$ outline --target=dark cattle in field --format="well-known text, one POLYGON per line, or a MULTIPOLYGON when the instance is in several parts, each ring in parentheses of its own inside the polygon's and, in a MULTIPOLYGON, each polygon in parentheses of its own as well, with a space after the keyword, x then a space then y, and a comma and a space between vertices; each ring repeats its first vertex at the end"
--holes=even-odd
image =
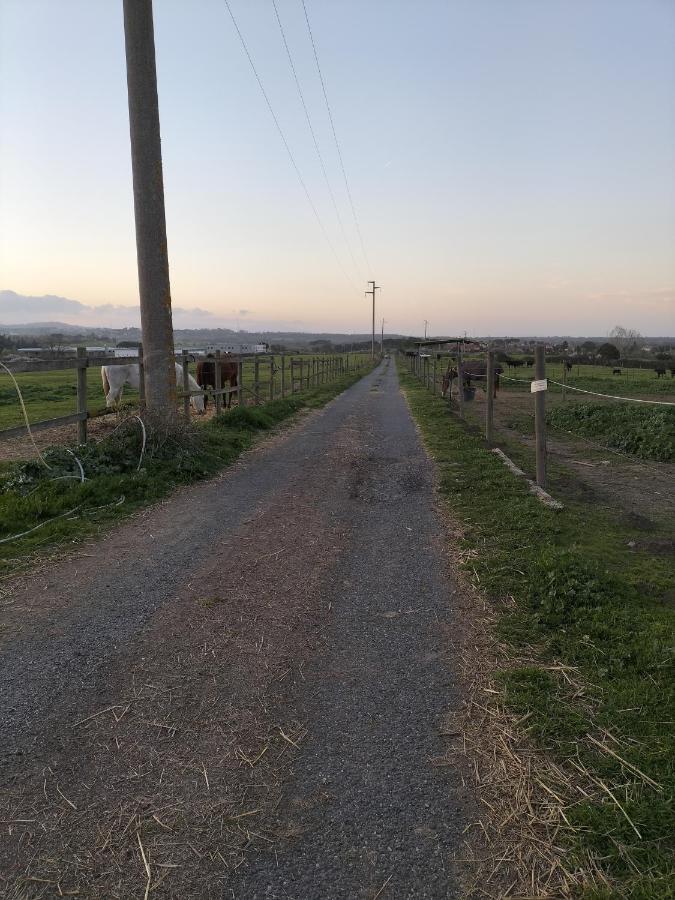
POLYGON ((666 371, 665 367, 662 367, 658 366, 660 367, 655 367, 654 370, 658 378, 665 376, 666 372, 666 371))
POLYGON ((670 369, 671 377, 675 377, 675 366, 671 366, 670 369))
POLYGON ((573 363, 569 361, 566 360, 564 363, 565 368, 567 372, 571 372, 573 368, 573 363))
MULTIPOLYGON (((211 356, 207 356, 207 358, 198 362, 197 366, 196 379, 200 387, 205 390, 209 388, 215 389, 215 358, 211 356)), ((220 365, 221 379, 220 378, 222 388, 229 382, 231 388, 238 387, 238 367, 237 363, 231 360, 221 359, 220 365)), ((228 408, 231 406, 232 392, 229 392, 226 396, 225 406, 228 408)), ((204 398, 206 408, 208 398, 206 394, 204 398)))
POLYGON ((614 368, 612 374, 615 375, 621 375, 622 373, 622 372, 621 368, 614 368))
POLYGON ((522 362, 526 365, 529 366, 533 366, 534 364, 534 358, 530 358, 528 357, 522 362))

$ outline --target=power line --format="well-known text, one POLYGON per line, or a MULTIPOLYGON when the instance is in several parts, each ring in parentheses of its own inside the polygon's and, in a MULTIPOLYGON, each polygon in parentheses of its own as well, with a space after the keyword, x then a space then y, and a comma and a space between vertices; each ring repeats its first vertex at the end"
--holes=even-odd
POLYGON ((299 80, 292 56, 278 10, 276 0, 272 0, 274 10, 295 82, 315 148, 341 231, 346 245, 357 273, 361 278, 361 272, 351 247, 327 172, 312 123, 299 80))
POLYGON ((303 8, 320 80, 335 143, 345 183, 346 189, 361 247, 363 255, 369 270, 371 269, 356 211, 353 201, 336 131, 324 81, 312 32, 308 16, 305 0, 302 0, 303 8))
POLYGON ((246 43, 232 11, 228 0, 224 0, 226 6, 238 35, 243 48, 271 115, 294 168, 309 204, 340 269, 355 290, 358 290, 353 280, 344 267, 336 251, 310 194, 284 133, 260 78, 246 43))

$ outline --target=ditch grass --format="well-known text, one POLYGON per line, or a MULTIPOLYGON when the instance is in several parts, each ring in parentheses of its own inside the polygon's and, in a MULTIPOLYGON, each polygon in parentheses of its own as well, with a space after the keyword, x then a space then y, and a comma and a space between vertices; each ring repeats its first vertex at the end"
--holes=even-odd
POLYGON ((203 423, 179 426, 171 435, 162 435, 149 428, 146 450, 139 470, 142 447, 142 432, 136 417, 126 419, 118 430, 103 440, 73 448, 84 469, 86 481, 79 483, 77 462, 65 447, 56 447, 43 452, 51 471, 37 460, 0 466, 0 540, 41 526, 30 534, 0 545, 0 577, 30 565, 38 559, 40 553, 78 542, 139 509, 165 497, 176 488, 211 476, 230 464, 263 434, 302 410, 320 408, 370 371, 365 369, 302 393, 255 407, 237 407, 203 423))
MULTIPOLYGON (((588 773, 594 781, 612 787, 614 800, 605 793, 571 796, 564 810, 569 826, 559 835, 586 897, 673 898, 675 750, 673 715, 675 704, 672 657, 675 634, 673 605, 675 596, 672 561, 642 551, 628 552, 627 544, 637 533, 602 510, 570 495, 562 512, 544 507, 489 451, 481 435, 450 414, 446 403, 430 394, 409 374, 400 370, 401 383, 438 470, 440 494, 463 527, 461 552, 480 589, 503 610, 497 626, 498 638, 513 647, 513 656, 532 657, 532 664, 507 667, 498 675, 508 709, 523 722, 520 730, 556 762, 588 773), (583 687, 573 686, 551 663, 573 667, 583 687), (583 876, 597 867, 606 882, 583 876), (500 603, 514 597, 514 609, 500 603)), ((568 474, 559 466, 551 467, 552 486, 563 485, 568 474)))

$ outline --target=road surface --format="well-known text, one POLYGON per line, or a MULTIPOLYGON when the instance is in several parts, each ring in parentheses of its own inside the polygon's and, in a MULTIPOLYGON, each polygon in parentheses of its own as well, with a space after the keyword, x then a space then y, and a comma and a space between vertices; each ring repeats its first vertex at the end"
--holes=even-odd
POLYGON ((57 897, 296 898, 447 898, 460 896, 452 861, 468 821, 470 798, 449 742, 448 717, 462 702, 453 671, 452 638, 458 628, 455 589, 443 549, 443 521, 435 508, 433 471, 398 385, 394 364, 387 361, 331 403, 265 441, 220 476, 177 493, 60 560, 4 587, 0 640, 0 891, 5 898, 57 897))

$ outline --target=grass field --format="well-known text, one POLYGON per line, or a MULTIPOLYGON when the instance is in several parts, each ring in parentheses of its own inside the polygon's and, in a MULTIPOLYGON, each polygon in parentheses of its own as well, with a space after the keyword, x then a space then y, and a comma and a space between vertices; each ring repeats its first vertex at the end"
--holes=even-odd
MULTIPOLYGON (((76 369, 28 373, 20 373, 15 376, 21 390, 31 423, 71 414, 76 411, 76 369)), ((14 386, 9 376, 0 371, 0 430, 23 424, 23 417, 14 386)), ((87 384, 88 406, 90 413, 94 413, 106 407, 99 368, 93 367, 88 370, 87 384)), ((259 359, 259 395, 263 402, 270 398, 270 355, 259 359)), ((247 358, 244 363, 244 383, 248 403, 253 399, 254 377, 254 361, 247 358)), ((287 389, 290 390, 290 359, 300 360, 311 365, 312 359, 323 359, 321 355, 300 354, 294 356, 286 355, 287 389)), ((138 392, 125 388, 123 398, 125 403, 136 405, 138 401, 138 392)), ((280 371, 275 377, 275 395, 279 397, 281 389, 280 371)), ((364 354, 349 354, 352 364, 358 358, 365 359, 364 354)), ((281 357, 277 355, 274 359, 275 365, 281 367, 281 357)), ((190 366, 191 374, 195 374, 196 366, 193 362, 190 366)), ((344 357, 348 354, 335 354, 344 357)))
MULTIPOLYGON (((673 898, 675 755, 673 648, 675 637, 675 581, 670 554, 656 550, 658 533, 646 540, 627 517, 618 516, 572 489, 569 472, 562 465, 549 466, 550 490, 566 502, 561 513, 544 507, 491 454, 477 429, 465 425, 415 379, 402 371, 401 377, 414 414, 439 470, 440 492, 463 527, 463 549, 474 583, 502 610, 497 632, 512 648, 513 664, 498 674, 495 686, 511 711, 524 740, 530 739, 568 773, 569 787, 555 785, 565 816, 555 840, 584 897, 673 898), (515 598, 515 610, 506 600, 515 598)), ((665 542, 672 546, 672 522, 663 525, 665 542)), ((531 469, 531 451, 521 448, 521 456, 531 469)))
MULTIPOLYGON (((668 377, 657 378, 652 370, 624 369, 621 376, 612 375, 612 368, 596 366, 575 366, 573 372, 567 374, 568 389, 565 396, 559 384, 551 383, 563 381, 561 364, 548 364, 549 387, 546 398, 547 420, 552 432, 596 441, 605 446, 639 458, 669 462, 675 460, 675 406, 625 402, 573 391, 573 387, 602 394, 675 404, 675 379, 668 377)), ((531 399, 530 380, 535 376, 530 366, 511 371, 503 364, 505 370, 500 380, 500 388, 495 404, 495 424, 498 431, 502 422, 526 434, 534 433, 534 405, 531 399)), ((475 402, 465 404, 465 416, 476 423, 485 415, 483 382, 478 379, 475 383, 478 389, 475 402)), ((438 387, 440 391, 441 372, 446 370, 448 361, 447 356, 436 364, 438 387)))
MULTIPOLYGON (((574 387, 614 395, 639 397, 653 394, 656 398, 675 400, 675 379, 668 374, 659 378, 653 369, 622 368, 622 375, 612 375, 613 367, 589 365, 574 365, 572 371, 567 374, 567 383, 570 389, 574 387)), ((501 389, 514 391, 523 390, 529 391, 529 381, 534 378, 534 366, 525 366, 515 369, 509 369, 506 363, 497 363, 504 369, 501 381, 501 389)), ((563 383, 563 367, 561 363, 546 363, 546 377, 553 381, 563 383)), ((444 355, 436 362, 439 381, 449 362, 455 365, 454 357, 444 355)), ((554 394, 563 391, 559 385, 551 384, 548 389, 554 394)), ((485 356, 474 357, 484 362, 485 356)))

